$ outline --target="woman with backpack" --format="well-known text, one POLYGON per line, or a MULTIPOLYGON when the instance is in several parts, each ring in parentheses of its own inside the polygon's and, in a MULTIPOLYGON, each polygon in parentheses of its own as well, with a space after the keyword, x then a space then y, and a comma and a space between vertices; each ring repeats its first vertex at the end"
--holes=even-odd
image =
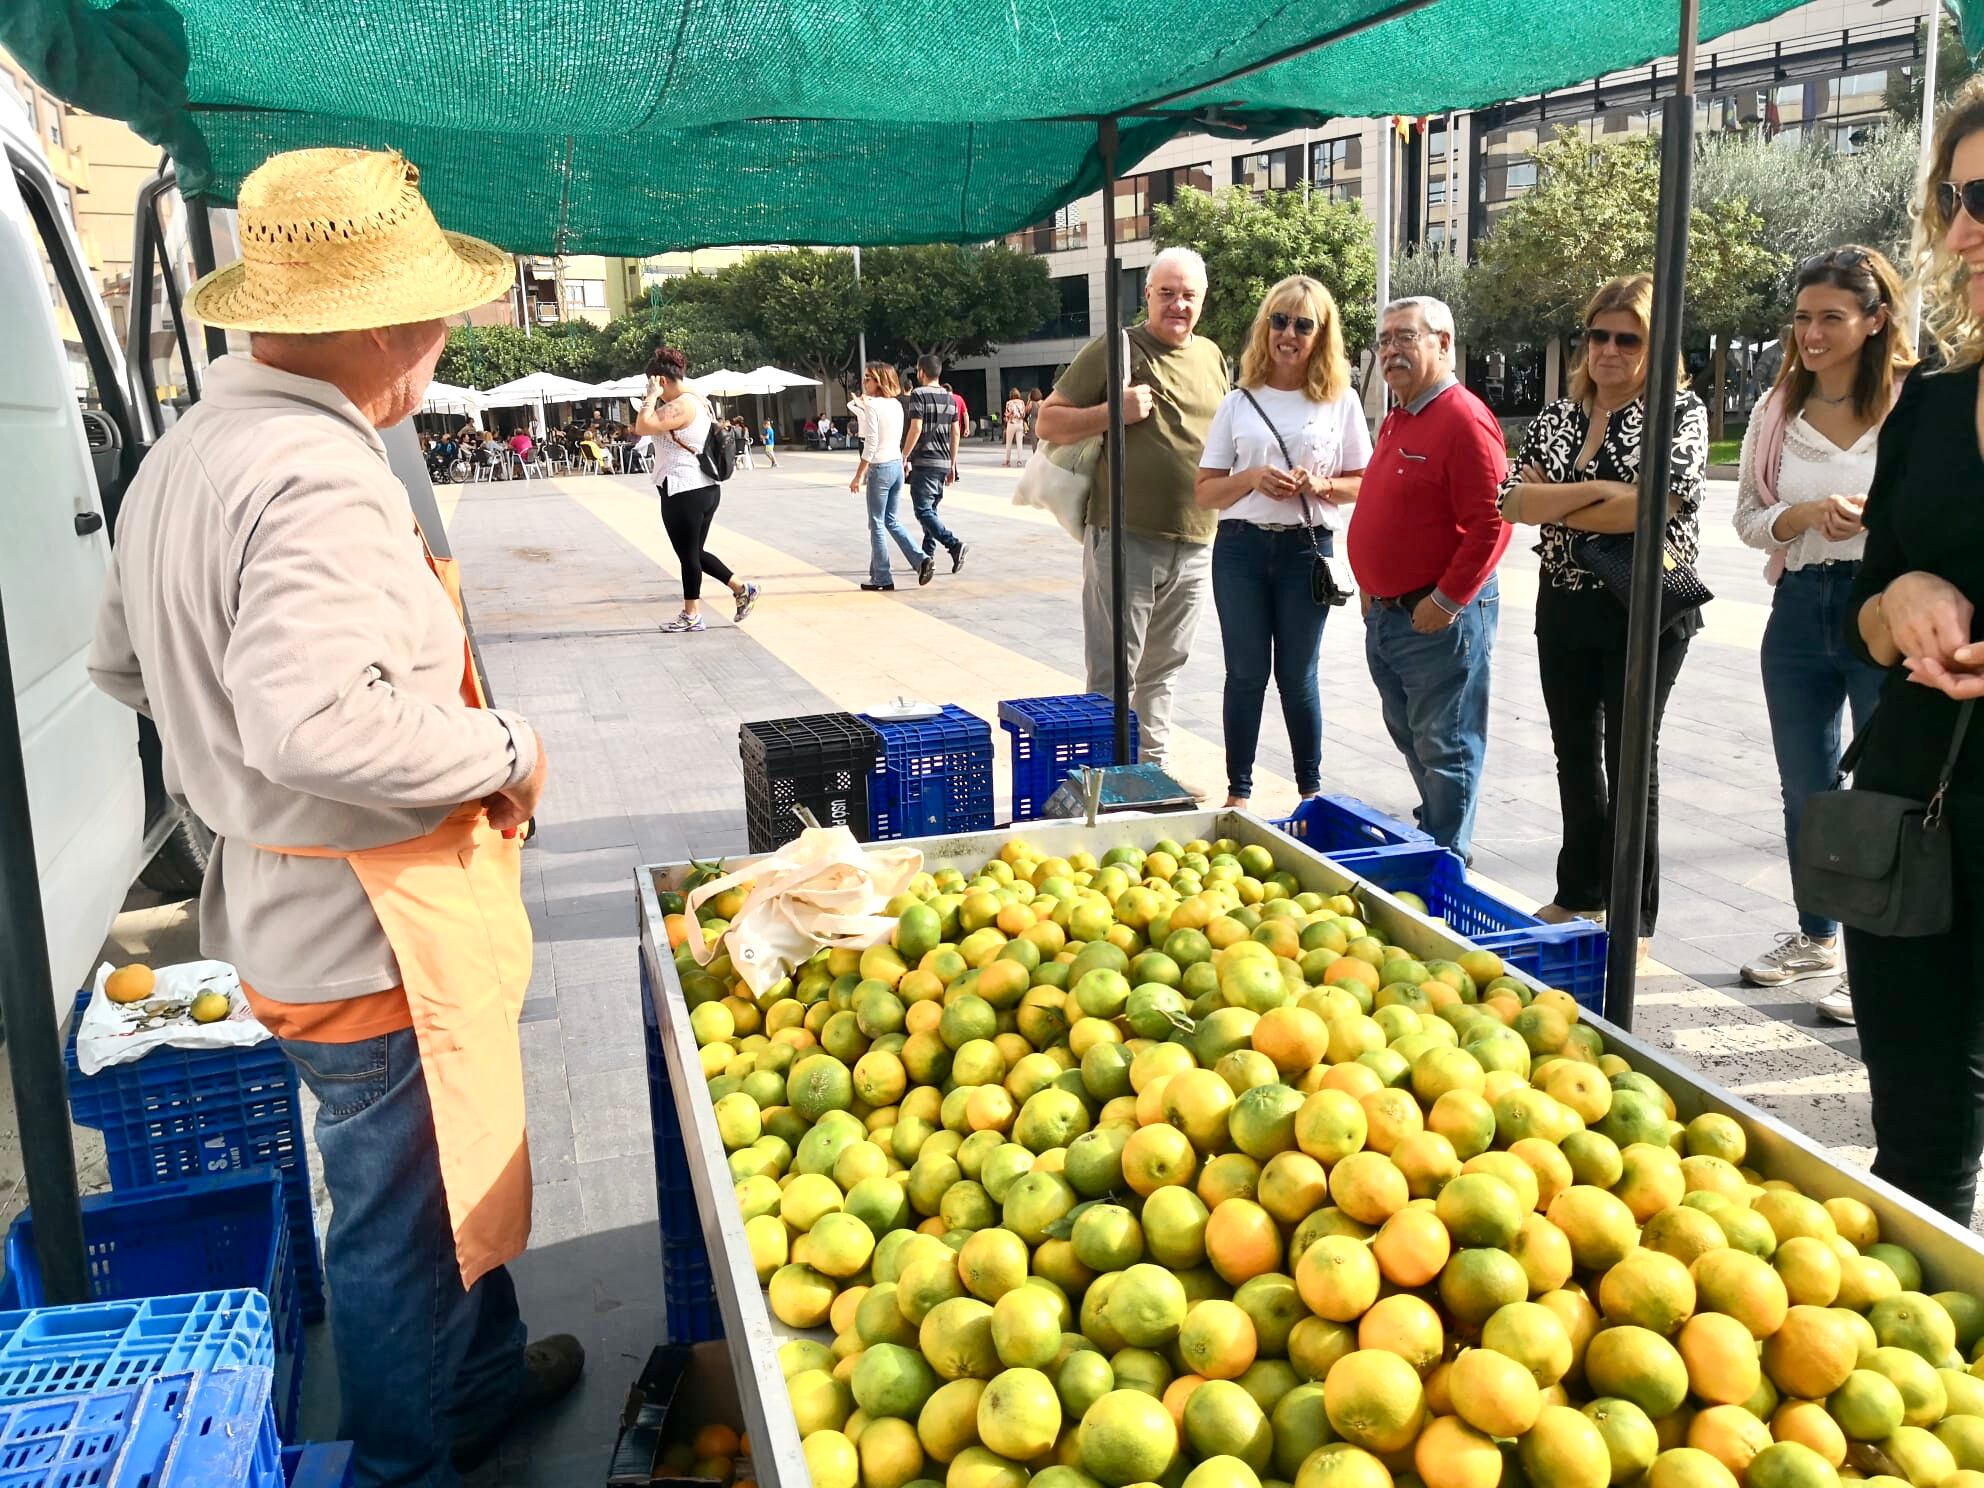
POLYGON ((728 586, 735 597, 735 622, 742 623, 757 601, 759 587, 741 579, 705 546, 721 498, 721 484, 705 464, 703 451, 717 425, 703 396, 685 386, 686 358, 677 348, 663 346, 656 351, 647 368, 649 385, 631 429, 638 435, 654 436, 653 473, 659 494, 663 524, 681 565, 683 604, 680 614, 661 628, 664 633, 695 633, 707 629, 700 611, 701 582, 705 571, 728 586))

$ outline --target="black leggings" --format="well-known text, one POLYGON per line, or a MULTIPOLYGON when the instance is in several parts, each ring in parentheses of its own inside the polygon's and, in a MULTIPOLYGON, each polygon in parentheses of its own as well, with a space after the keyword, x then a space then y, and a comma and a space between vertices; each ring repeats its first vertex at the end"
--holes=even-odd
POLYGON ((712 485, 679 492, 661 490, 660 500, 663 525, 680 562, 684 602, 700 600, 703 574, 707 573, 727 586, 733 578, 733 571, 715 555, 706 551, 705 545, 720 501, 720 486, 712 485))
POLYGON ((1952 852, 1955 884, 1953 928, 1942 934, 1912 938, 1886 937, 1846 928, 1844 942, 1861 1052, 1867 1069, 1877 1150, 1872 1172, 1963 1227, 1970 1224, 1984 1147, 1984 799, 1953 796, 1947 801, 1945 832, 1952 852))

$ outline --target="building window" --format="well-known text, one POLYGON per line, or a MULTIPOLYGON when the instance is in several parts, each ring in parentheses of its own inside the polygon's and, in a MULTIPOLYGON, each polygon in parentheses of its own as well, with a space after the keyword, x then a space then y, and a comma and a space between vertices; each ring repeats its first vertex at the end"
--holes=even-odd
POLYGON ((1424 235, 1425 245, 1437 249, 1445 247, 1447 240, 1446 222, 1440 221, 1429 224, 1424 235))
POLYGON ((1062 277, 1053 281, 1060 295, 1060 307, 1027 340, 1086 338, 1089 333, 1089 304, 1090 280, 1087 274, 1062 277))
POLYGON ((1446 202, 1446 178, 1444 173, 1438 172, 1429 175, 1426 191, 1426 203, 1428 207, 1444 206, 1446 202))
POLYGON ((1148 176, 1135 176, 1121 179, 1116 182, 1114 201, 1116 233, 1118 241, 1148 239, 1151 230, 1148 176))
POLYGON ((51 99, 51 105, 46 112, 47 134, 49 142, 54 146, 62 147, 64 143, 62 124, 63 107, 59 102, 51 99))
POLYGON ((1301 161, 1299 147, 1288 147, 1278 150, 1235 156, 1232 162, 1233 183, 1244 187, 1258 195, 1271 190, 1285 190, 1301 184, 1301 161))
POLYGON ((1039 255, 1085 247, 1087 243, 1087 227, 1081 218, 1079 203, 1071 203, 1057 210, 1050 219, 1007 236, 1005 243, 1016 251, 1039 255))
POLYGON ((1312 147, 1312 179, 1317 190, 1338 201, 1355 201, 1361 199, 1361 136, 1348 136, 1319 142, 1312 147))
POLYGON ((603 308, 607 305, 605 280, 584 279, 568 281, 568 298, 573 305, 589 308, 603 308))
POLYGON ((1119 271, 1119 292, 1122 314, 1126 322, 1133 322, 1137 319, 1145 300, 1145 286, 1148 273, 1147 267, 1121 267, 1119 271))

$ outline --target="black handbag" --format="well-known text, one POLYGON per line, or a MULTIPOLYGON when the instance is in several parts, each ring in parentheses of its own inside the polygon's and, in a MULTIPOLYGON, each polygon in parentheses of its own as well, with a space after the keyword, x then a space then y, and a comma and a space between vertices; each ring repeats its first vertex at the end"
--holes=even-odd
MULTIPOLYGON (((1338 572, 1333 557, 1322 550, 1309 510, 1305 493, 1300 498, 1303 521, 1309 540, 1312 555, 1310 589, 1313 602, 1320 606, 1333 607, 1344 605, 1355 593, 1354 584, 1338 572)), ((1242 387, 1241 392, 1268 428, 1291 471, 1296 467, 1284 440, 1262 406, 1249 390, 1242 387)))
MULTIPOLYGON (((1581 533, 1572 538, 1569 550, 1574 561, 1595 575, 1621 604, 1629 607, 1632 582, 1634 539, 1630 534, 1581 533)), ((1659 627, 1662 631, 1687 612, 1699 608, 1715 598, 1693 566, 1679 559, 1663 540, 1661 611, 1659 627)))
POLYGON ((1960 705, 1951 743, 1936 788, 1927 803, 1885 793, 1846 788, 1845 782, 1858 763, 1870 730, 1862 728, 1842 758, 1834 790, 1811 795, 1803 807, 1792 870, 1795 903, 1802 913, 1834 920, 1857 930, 1888 937, 1911 938, 1944 933, 1953 924, 1953 873, 1950 837, 1944 817, 1945 798, 1971 721, 1973 701, 1960 705))

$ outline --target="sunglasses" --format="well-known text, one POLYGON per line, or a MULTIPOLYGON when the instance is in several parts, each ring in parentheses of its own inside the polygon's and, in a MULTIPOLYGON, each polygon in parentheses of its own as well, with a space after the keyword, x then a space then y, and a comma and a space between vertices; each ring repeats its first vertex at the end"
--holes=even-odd
MULTIPOLYGON (((1868 252, 1856 247, 1844 247, 1812 255, 1799 265, 1798 277, 1832 268, 1837 268, 1852 271, 1865 267, 1870 262, 1868 252)), ((1984 182, 1979 182, 1980 199, 1984 199, 1984 182)))
POLYGON ((1304 316, 1291 316, 1282 312, 1271 312, 1268 318, 1271 329, 1278 333, 1287 331, 1292 327, 1298 334, 1306 336, 1315 333, 1318 324, 1314 319, 1304 316))
POLYGON ((1616 331, 1594 327, 1586 327, 1583 334, 1589 344, 1598 346, 1615 345, 1623 352, 1637 351, 1644 343, 1644 337, 1640 332, 1616 331))
POLYGON ((1984 178, 1961 182, 1946 181, 1939 183, 1936 189, 1936 206, 1942 224, 1946 227, 1954 221, 1960 207, 1975 222, 1984 224, 1984 178))

